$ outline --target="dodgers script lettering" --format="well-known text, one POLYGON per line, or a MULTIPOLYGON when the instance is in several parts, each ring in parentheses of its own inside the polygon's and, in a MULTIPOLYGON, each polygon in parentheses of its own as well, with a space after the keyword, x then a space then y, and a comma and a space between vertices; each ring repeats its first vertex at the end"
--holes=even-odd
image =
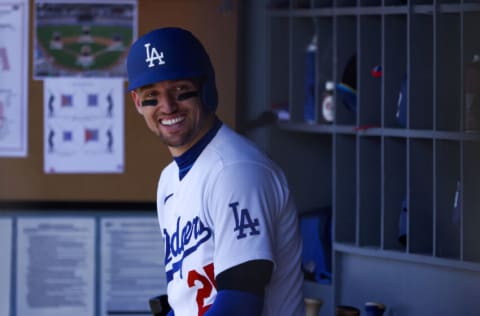
POLYGON ((180 225, 181 217, 177 217, 176 229, 171 235, 165 228, 163 231, 166 246, 165 261, 165 265, 173 261, 171 269, 167 271, 167 282, 171 281, 175 272, 180 271, 180 276, 182 277, 181 269, 183 260, 188 256, 196 251, 199 246, 211 238, 212 234, 211 229, 202 222, 198 216, 193 219, 193 220, 185 222, 181 228, 180 225), (178 257, 179 259, 175 261, 178 257))

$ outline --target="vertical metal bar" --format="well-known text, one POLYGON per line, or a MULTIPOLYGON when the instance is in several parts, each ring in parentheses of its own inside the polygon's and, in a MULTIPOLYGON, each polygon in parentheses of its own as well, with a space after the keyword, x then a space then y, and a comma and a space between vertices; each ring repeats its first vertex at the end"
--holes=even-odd
MULTIPOLYGON (((265 53, 263 56, 264 61, 266 66, 264 71, 265 85, 265 91, 263 94, 264 106, 268 107, 264 110, 269 110, 271 106, 272 102, 271 93, 271 80, 272 82, 271 73, 272 61, 271 57, 272 37, 272 22, 267 8, 268 6, 268 0, 264 0, 264 4, 262 9, 264 15, 265 39, 267 44, 265 46, 265 53)), ((272 141, 266 141, 266 146, 270 153, 272 148, 272 141)), ((270 136, 268 134, 267 138, 270 136)))
MULTIPOLYGON (((355 189, 356 195, 356 239, 355 244, 360 247, 360 233, 361 229, 360 225, 361 221, 360 216, 360 195, 361 175, 360 171, 361 165, 361 158, 360 137, 357 132, 355 135, 355 163, 356 185, 355 189)), ((356 21, 356 53, 357 59, 356 68, 356 79, 357 85, 356 89, 357 93, 356 111, 355 122, 356 126, 359 126, 360 122, 360 114, 361 110, 360 97, 360 90, 361 85, 360 78, 361 78, 360 73, 358 70, 360 68, 361 52, 361 18, 358 16, 355 17, 356 21)), ((359 6, 360 0, 357 0, 357 7, 359 6)))
MULTIPOLYGON (((406 42, 407 55, 406 59, 407 69, 407 91, 406 114, 406 129, 408 130, 410 127, 410 111, 411 89, 411 62, 412 48, 411 41, 413 6, 411 1, 408 1, 407 24, 407 31, 406 42)), ((406 245, 406 252, 409 253, 410 251, 411 238, 410 229, 411 209, 410 204, 410 164, 411 138, 407 136, 406 143, 406 204, 407 208, 406 229, 406 234, 407 238, 406 245)))
MULTIPOLYGON (((333 253, 332 256, 332 275, 333 285, 332 306, 336 306, 339 301, 340 301, 339 286, 341 284, 339 275, 341 274, 337 272, 337 253, 335 249, 337 221, 337 183, 336 179, 337 167, 337 135, 334 128, 332 131, 332 154, 333 152, 332 161, 332 210, 333 214, 332 219, 332 236, 334 236, 333 241, 334 244, 332 248, 333 253)), ((337 72, 338 62, 338 41, 337 37, 338 29, 338 18, 335 12, 336 2, 337 0, 333 0, 332 6, 333 11, 332 24, 332 61, 333 65, 332 74, 334 82, 338 82, 338 76, 337 72)), ((337 119, 336 113, 334 117, 333 126, 335 127, 337 119)), ((338 106, 338 101, 336 97, 336 92, 334 91, 336 106, 338 106)))
MULTIPOLYGON (((383 132, 382 132, 380 140, 381 159, 380 174, 380 197, 381 195, 380 208, 380 249, 384 249, 385 245, 385 136, 383 132)), ((386 25, 385 20, 385 15, 382 14, 381 19, 381 62, 382 72, 385 68, 385 39, 386 35, 385 29, 386 25)), ((385 127, 385 78, 382 74, 381 81, 381 94, 380 98, 381 122, 380 124, 383 131, 385 127)), ((382 0, 382 9, 385 4, 385 0, 382 0)))
MULTIPOLYGON (((465 157, 464 153, 465 147, 464 136, 463 138, 465 127, 464 123, 465 121, 464 104, 465 100, 464 95, 465 88, 464 75, 464 61, 465 63, 464 56, 465 38, 464 36, 465 32, 464 27, 465 23, 465 19, 464 10, 461 10, 460 15, 460 63, 461 67, 460 72, 460 117, 461 122, 460 123, 461 134, 462 136, 460 142, 460 194, 459 198, 460 208, 460 260, 463 261, 465 252, 464 249, 464 196, 464 165, 465 157)), ((461 2, 463 6, 463 0, 461 2)))
MULTIPOLYGON (((436 109, 437 111, 437 95, 436 91, 437 83, 437 67, 438 63, 437 48, 438 24, 437 26, 438 18, 438 1, 434 0, 433 23, 433 65, 432 69, 433 73, 433 79, 432 90, 433 95, 432 99, 433 103, 432 108, 433 131, 437 131, 436 109)), ((436 183, 437 179, 436 173, 437 167, 437 142, 434 137, 432 147, 432 184, 433 188, 432 197, 433 201, 432 206, 432 254, 435 258, 437 251, 437 242, 436 238, 437 224, 437 204, 436 193, 437 187, 436 183)))
MULTIPOLYGON (((294 48, 292 44, 293 36, 293 29, 294 27, 292 11, 290 9, 289 14, 287 19, 288 23, 288 41, 289 45, 288 50, 288 70, 289 68, 288 75, 288 102, 289 106, 288 106, 290 113, 290 120, 295 120, 295 115, 297 111, 294 108, 297 104, 294 104, 293 95, 293 79, 294 67, 293 54, 294 48)), ((290 5, 293 6, 293 4, 291 1, 290 5)))

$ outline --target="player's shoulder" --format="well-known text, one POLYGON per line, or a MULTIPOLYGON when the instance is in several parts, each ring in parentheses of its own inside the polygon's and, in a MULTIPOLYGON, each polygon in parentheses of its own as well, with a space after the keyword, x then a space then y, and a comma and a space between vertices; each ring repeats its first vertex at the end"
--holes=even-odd
POLYGON ((265 164, 269 165, 273 163, 265 153, 252 141, 235 131, 224 123, 208 147, 207 155, 209 155, 209 159, 218 159, 218 163, 224 163, 253 162, 265 164))
POLYGON ((174 161, 172 161, 161 171, 160 176, 158 180, 158 186, 161 187, 166 185, 167 186, 171 185, 172 180, 173 181, 178 181, 178 169, 174 161))
POLYGON ((276 181, 280 180, 281 184, 285 181, 283 172, 276 163, 272 160, 259 148, 250 140, 239 134, 229 127, 224 125, 219 131, 216 136, 202 154, 202 162, 198 163, 209 173, 209 181, 216 181, 220 178, 225 178, 227 182, 233 179, 238 183, 243 179, 248 179, 247 183, 253 179, 262 178, 266 181, 269 179, 276 181))
POLYGON ((175 174, 177 169, 175 161, 172 160, 168 165, 164 167, 164 168, 161 172, 160 177, 168 177, 171 175, 175 174))

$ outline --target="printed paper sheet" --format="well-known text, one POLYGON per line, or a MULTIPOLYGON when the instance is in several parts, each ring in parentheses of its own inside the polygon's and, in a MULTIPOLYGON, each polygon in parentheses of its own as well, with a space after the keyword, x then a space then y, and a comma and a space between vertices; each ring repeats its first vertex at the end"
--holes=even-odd
POLYGON ((28 150, 27 136, 28 98, 28 36, 29 8, 27 0, 0 0, 0 118, 0 157, 26 157, 28 150))
POLYGON ((17 315, 56 316, 74 315, 79 316, 91 316, 95 314, 95 220, 88 218, 64 217, 27 217, 18 219, 17 232, 16 307, 17 315))
POLYGON ((122 173, 124 169, 124 91, 123 80, 119 78, 49 78, 44 81, 44 169, 45 173, 122 173))
POLYGON ((0 218, 0 243, 1 255, 2 257, 0 261, 0 315, 10 315, 11 284, 11 279, 12 271, 11 267, 12 257, 12 220, 9 218, 0 218))
POLYGON ((164 255, 162 239, 157 219, 153 216, 146 218, 117 218, 103 218, 101 222, 101 242, 102 264, 101 268, 102 274, 101 288, 102 294, 102 316, 127 315, 137 316, 150 314, 148 302, 150 298, 166 293, 166 279, 163 261, 164 255))

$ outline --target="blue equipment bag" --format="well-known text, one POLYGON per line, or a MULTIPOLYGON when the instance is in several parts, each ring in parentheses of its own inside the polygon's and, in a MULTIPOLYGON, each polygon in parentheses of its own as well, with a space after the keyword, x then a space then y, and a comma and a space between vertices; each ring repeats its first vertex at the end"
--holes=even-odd
POLYGON ((331 255, 332 249, 331 226, 331 207, 315 209, 301 213, 300 218, 300 230, 303 241, 302 264, 302 269, 306 279, 321 283, 331 283, 331 255))

